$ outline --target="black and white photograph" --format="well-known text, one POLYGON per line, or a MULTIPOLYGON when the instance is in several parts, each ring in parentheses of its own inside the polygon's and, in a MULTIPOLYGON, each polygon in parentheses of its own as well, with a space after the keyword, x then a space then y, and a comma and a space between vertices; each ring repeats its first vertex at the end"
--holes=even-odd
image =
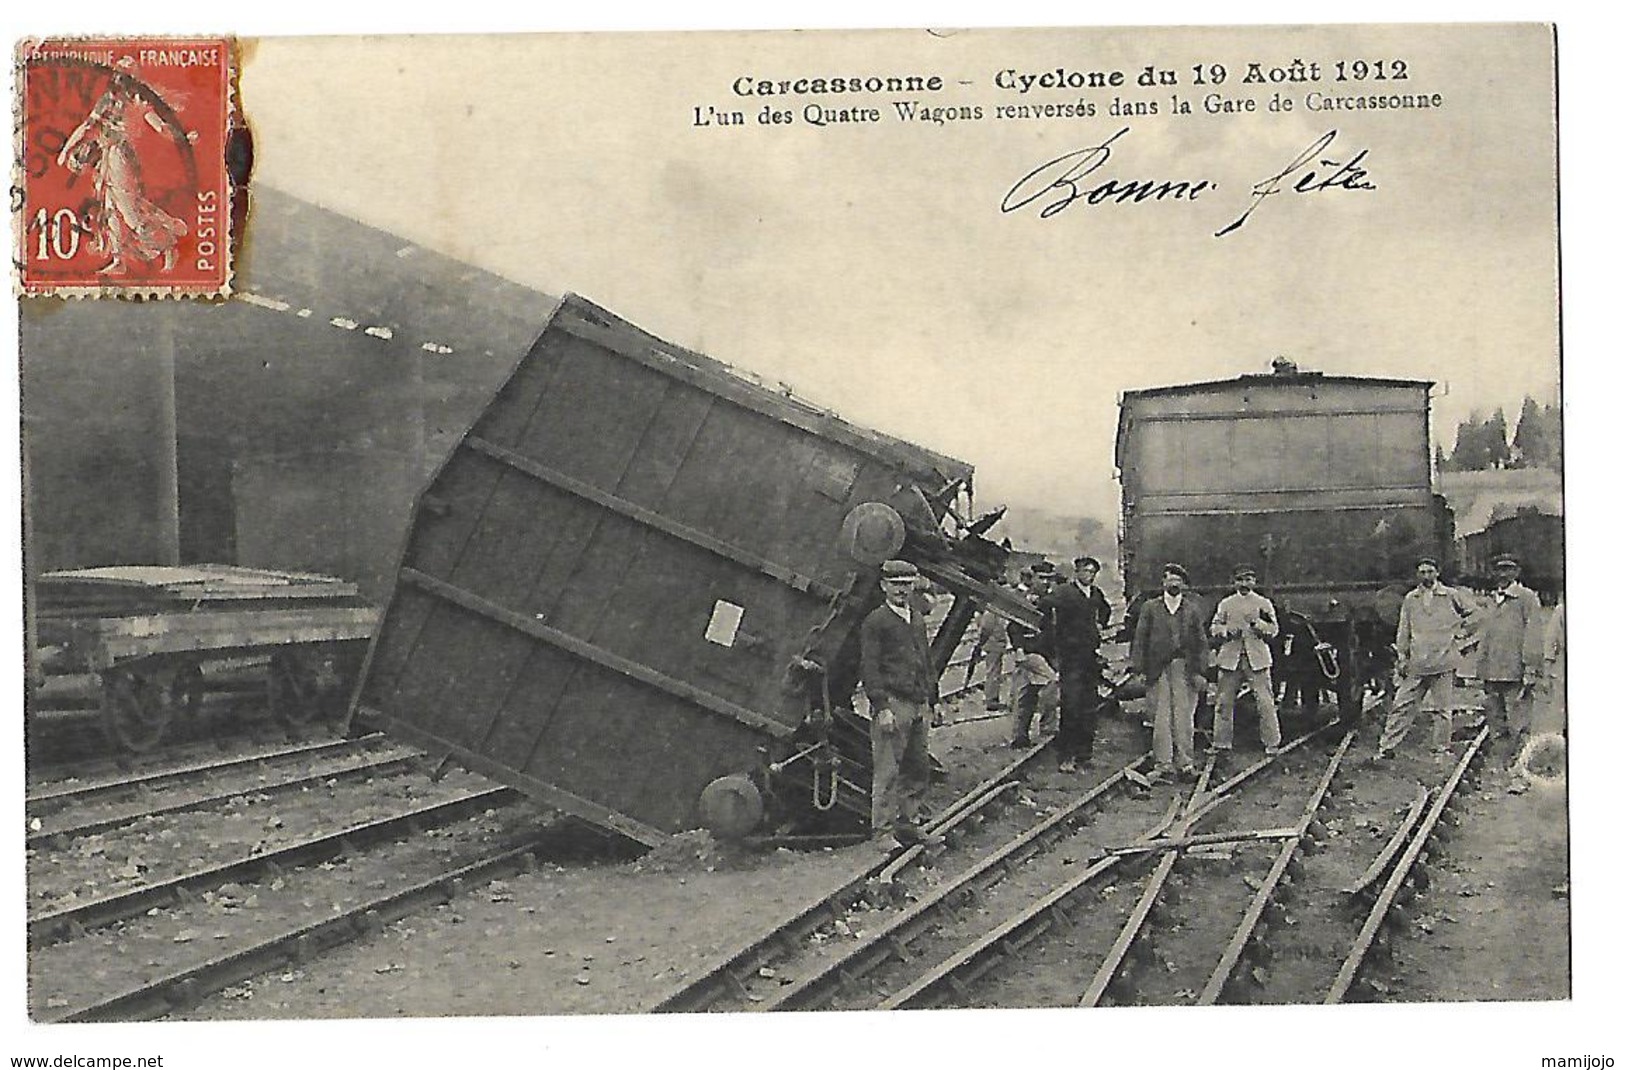
POLYGON ((867 1050, 1011 1059, 1026 1050, 1168 1054, 1213 1065, 1390 1060, 1597 1068, 1613 1065, 1597 1007, 1607 929, 1610 757, 1584 701, 1570 754, 1567 614, 1571 509, 1604 531, 1608 492, 1568 474, 1608 450, 1565 424, 1577 409, 1599 427, 1605 390, 1566 335, 1570 203, 1560 198, 1560 143, 1602 133, 1558 119, 1569 29, 1553 21, 570 31, 253 33, 225 8, 198 28, 32 23, 14 37, 13 273, 17 313, 16 787, 25 797, 15 871, 8 1056, 65 1056, 64 1067, 370 1062, 442 1066, 513 1049, 582 1062, 632 1044, 840 1063, 867 1050))

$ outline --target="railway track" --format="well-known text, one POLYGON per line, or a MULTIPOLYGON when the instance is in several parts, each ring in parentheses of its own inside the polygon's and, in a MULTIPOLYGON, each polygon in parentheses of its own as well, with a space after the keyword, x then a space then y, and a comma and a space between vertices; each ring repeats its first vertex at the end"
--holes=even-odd
MULTIPOLYGON (((1431 843, 1443 838, 1447 817, 1463 783, 1471 781, 1472 766, 1485 745, 1490 729, 1481 727, 1442 784, 1430 793, 1434 801, 1420 821, 1406 822, 1408 842, 1401 854, 1385 849, 1384 857, 1393 859, 1385 882, 1375 895, 1365 919, 1323 1002, 1333 1004, 1351 1000, 1369 1000, 1381 996, 1382 989, 1367 973, 1369 964, 1387 964, 1392 937, 1410 925, 1407 904, 1430 885, 1427 854, 1431 843)), ((1375 886, 1373 881, 1353 890, 1356 896, 1375 886)), ((1390 847, 1401 840, 1396 836, 1390 847)))
POLYGON ((323 832, 268 851, 251 850, 230 860, 186 871, 166 879, 141 883, 133 888, 60 907, 31 913, 27 920, 28 946, 36 949, 167 906, 183 902, 203 889, 231 882, 254 881, 295 866, 323 862, 380 841, 421 833, 425 828, 455 821, 487 808, 507 806, 523 797, 510 788, 488 788, 458 793, 452 799, 323 832))
MULTIPOLYGON (((858 866, 834 892, 798 906, 772 925, 698 970, 696 975, 654 1003, 651 1012, 692 1012, 713 1010, 749 1002, 761 980, 777 976, 777 966, 801 953, 807 944, 843 921, 847 912, 867 895, 879 900, 891 898, 901 873, 926 860, 926 848, 916 844, 892 855, 873 857, 858 866)), ((958 849, 963 836, 987 819, 991 812, 1009 804, 1022 776, 1045 751, 1041 746, 1015 758, 945 809, 928 827, 943 835, 948 847, 958 849)))
POLYGON ((409 770, 423 760, 422 753, 397 747, 375 750, 381 739, 309 748, 295 748, 249 760, 242 759, 195 767, 184 773, 173 773, 59 793, 38 803, 39 812, 30 812, 25 844, 31 848, 60 847, 68 838, 105 832, 154 818, 204 809, 249 795, 262 803, 288 793, 409 770), (129 796, 135 805, 116 805, 129 796), (294 768, 280 769, 282 762, 294 768))
MULTIPOLYGON (((1205 767, 1190 794, 1176 793, 1153 825, 1143 827, 1148 815, 1142 803, 1135 818, 1142 824, 1130 835, 1109 836, 1071 869, 1053 866, 984 891, 986 917, 948 917, 934 923, 940 931, 911 951, 925 966, 894 956, 862 989, 848 982, 838 994, 813 1005, 841 1008, 905 1009, 927 1007, 1000 1005, 986 999, 985 992, 1012 963, 1047 956, 1054 960, 1058 946, 1067 943, 1100 904, 1121 889, 1110 882, 1160 853, 1164 856, 1148 879, 1148 884, 1166 883, 1170 859, 1178 853, 1167 844, 1183 842, 1199 822, 1237 797, 1239 790, 1313 738, 1305 735, 1284 749, 1282 757, 1265 757, 1211 788, 1212 763, 1205 767)), ((1143 895, 1096 968, 1085 976, 1105 993, 1133 951, 1141 927, 1155 908, 1157 895, 1143 895)), ((1080 955, 1065 947, 1049 971, 1055 979, 1055 1003, 1078 1003, 1080 955)))
POLYGON ((30 779, 24 799, 31 815, 108 796, 157 789, 212 773, 241 771, 266 762, 292 757, 314 757, 383 743, 385 737, 376 733, 352 739, 332 738, 257 746, 234 753, 225 751, 231 741, 213 740, 178 747, 134 761, 103 758, 47 769, 30 779))
POLYGON ((584 838, 603 838, 603 832, 565 818, 542 828, 507 833, 495 844, 476 851, 470 861, 455 860, 424 875, 401 873, 391 879, 375 882, 375 890, 325 917, 267 928, 218 953, 168 967, 94 997, 49 1008, 37 1017, 50 1022, 146 1021, 180 1013, 210 995, 280 968, 306 963, 345 944, 378 933, 385 926, 511 876, 534 871, 541 860, 567 853, 584 838))
POLYGON ((1346 732, 1324 767, 1300 814, 1290 826, 1251 832, 1245 828, 1278 808, 1255 796, 1242 816, 1231 810, 1231 839, 1220 848, 1217 834, 1187 848, 1175 846, 1196 817, 1188 814, 1161 854, 1160 861, 1105 957, 1084 989, 1078 1005, 1211 1003, 1237 975, 1236 970, 1260 951, 1254 940, 1271 899, 1291 880, 1290 871, 1297 852, 1321 809, 1354 736, 1346 732), (1233 909, 1239 899, 1244 904, 1241 921, 1223 944, 1222 912, 1226 904, 1233 909), (1273 863, 1261 879, 1256 874, 1258 848, 1268 848, 1273 840, 1278 843, 1273 863), (1174 874, 1183 865, 1186 885, 1203 885, 1199 902, 1195 886, 1175 893, 1174 874), (1248 889, 1257 889, 1249 899, 1241 894, 1248 889))
MULTIPOLYGON (((1173 825, 1179 814, 1172 809, 1147 830, 1145 797, 1130 774, 1146 762, 1143 756, 1045 814, 986 821, 987 828, 967 836, 957 868, 917 891, 912 902, 897 909, 894 901, 877 910, 880 892, 898 888, 894 879, 880 879, 857 904, 838 894, 799 913, 798 924, 775 926, 751 942, 751 947, 773 949, 772 959, 738 955, 726 962, 722 984, 714 971, 658 1002, 654 1011, 886 1007, 924 1005, 943 992, 954 993, 999 958, 1019 953, 1022 945, 1067 917, 1070 900, 1173 825), (984 906, 1014 885, 1023 885, 1019 909, 979 921, 984 906), (1087 834, 1127 846, 1109 852, 1087 834), (806 925, 808 916, 822 919, 822 925, 806 925)), ((1266 758, 1209 791, 1193 792, 1188 800, 1192 823, 1218 807, 1233 791, 1275 762, 1266 758)), ((875 878, 896 877, 881 868, 875 878)))

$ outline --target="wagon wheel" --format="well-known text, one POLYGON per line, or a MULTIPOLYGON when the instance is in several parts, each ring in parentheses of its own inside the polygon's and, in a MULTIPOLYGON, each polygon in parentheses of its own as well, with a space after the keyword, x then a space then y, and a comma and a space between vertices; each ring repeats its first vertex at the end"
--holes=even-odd
POLYGON ((189 718, 196 716, 200 710, 205 692, 204 679, 200 665, 195 662, 187 662, 175 668, 173 681, 169 689, 173 710, 182 714, 189 718))
POLYGON ((297 729, 336 718, 342 710, 347 694, 339 656, 317 648, 296 648, 277 651, 271 655, 268 673, 268 698, 271 711, 285 726, 297 729))
POLYGON ((161 739, 173 714, 182 702, 177 686, 178 675, 174 667, 140 669, 112 669, 102 674, 102 698, 101 717, 104 730, 115 747, 130 753, 146 753, 155 747, 161 739))

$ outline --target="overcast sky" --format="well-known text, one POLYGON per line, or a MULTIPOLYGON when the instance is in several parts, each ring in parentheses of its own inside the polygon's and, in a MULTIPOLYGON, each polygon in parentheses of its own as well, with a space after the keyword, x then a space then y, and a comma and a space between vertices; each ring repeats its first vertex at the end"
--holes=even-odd
POLYGON ((1552 88, 1548 35, 1538 26, 1388 29, 1178 30, 733 35, 259 40, 248 53, 241 85, 263 181, 549 292, 576 291, 666 338, 776 379, 855 420, 949 452, 978 466, 980 505, 1005 501, 1110 515, 1117 506, 1111 452, 1120 391, 1266 370, 1277 354, 1327 372, 1439 380, 1436 429, 1449 448, 1457 421, 1473 408, 1516 407, 1525 393, 1557 398, 1552 88), (1075 206, 1044 220, 1032 208, 1001 214, 1000 200, 1021 175, 1065 152, 1099 144, 1127 125, 1097 177, 1214 181, 1193 203, 1075 206), (767 99, 736 96, 733 80, 873 73, 942 74, 949 87, 936 94, 772 98, 799 113, 791 126, 761 127, 753 120, 767 99), (1443 94, 1444 107, 1428 111, 1306 112, 1304 91, 1355 92, 1330 80, 1337 57, 1404 59, 1409 77, 1383 91, 1443 94), (1326 156, 1342 162, 1362 147, 1373 190, 1273 196, 1233 234, 1213 236, 1251 203, 1251 189, 1334 128, 1326 156), (1179 72, 1178 88, 1015 93, 994 86, 997 71, 1124 70, 1131 80, 1147 63, 1179 72), (1258 114, 1204 116, 1194 64, 1225 63, 1228 95, 1256 97, 1258 114), (983 107, 983 120, 940 125, 896 120, 892 99, 983 107), (811 129, 798 110, 807 103, 881 106, 885 122, 811 129), (1247 62, 1281 64, 1320 61, 1320 84, 1242 86, 1247 62), (1076 102, 1095 103, 1093 119, 997 120, 997 104, 1076 102), (695 127, 694 106, 745 111, 745 128, 695 127), (1113 97, 1158 102, 1160 115, 1123 119, 1107 114, 1113 97), (1291 115, 1264 110, 1277 87, 1300 100, 1291 115), (1174 92, 1199 106, 1190 118, 1166 114, 1174 92))

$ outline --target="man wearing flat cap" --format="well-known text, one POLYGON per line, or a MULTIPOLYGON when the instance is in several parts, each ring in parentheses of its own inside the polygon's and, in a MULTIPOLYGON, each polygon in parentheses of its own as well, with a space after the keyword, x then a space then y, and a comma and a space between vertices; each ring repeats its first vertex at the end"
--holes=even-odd
POLYGON ((1440 582, 1437 560, 1427 557, 1418 560, 1415 587, 1406 594, 1401 604, 1396 639, 1396 687, 1378 745, 1377 759, 1390 758, 1409 732, 1419 706, 1432 714, 1432 744, 1437 755, 1447 751, 1451 740, 1451 711, 1454 680, 1472 606, 1465 594, 1440 582))
POLYGON ((924 617, 912 603, 920 571, 910 562, 889 559, 882 564, 880 581, 885 601, 867 615, 860 627, 862 683, 870 706, 873 777, 871 791, 871 830, 876 837, 893 836, 899 843, 915 843, 929 838, 917 826, 918 807, 930 780, 928 736, 931 710, 937 700, 937 681, 932 670, 924 617))
POLYGON ((1185 777, 1194 773, 1194 715, 1207 664, 1206 617, 1193 594, 1185 590, 1189 574, 1177 562, 1164 565, 1161 596, 1148 599, 1138 612, 1131 654, 1134 671, 1144 678, 1153 727, 1154 779, 1163 779, 1172 770, 1185 777))
MULTIPOLYGON (((1013 674, 1013 724, 1010 746, 1020 748, 1030 747, 1036 736, 1043 733, 1046 722, 1053 724, 1058 716, 1059 684, 1045 632, 1012 621, 1007 628, 1010 645, 1016 654, 1013 674)), ((1053 563, 1041 560, 1034 564, 1026 596, 1035 609, 1050 594, 1056 576, 1053 563)))
POLYGON ((1495 586, 1479 627, 1477 677, 1484 689, 1485 707, 1492 733, 1492 747, 1501 752, 1500 757, 1508 767, 1513 766, 1529 728, 1529 697, 1541 678, 1543 647, 1539 618, 1539 600, 1535 592, 1518 582, 1521 567, 1515 555, 1501 554, 1492 564, 1495 586))
POLYGON ((1099 685, 1101 678, 1098 649, 1101 641, 1101 632, 1110 611, 1103 594, 1092 584, 1099 565, 1090 558, 1080 558, 1072 580, 1057 585, 1037 603, 1042 619, 1042 645, 1059 672, 1059 727, 1055 742, 1061 772, 1072 772, 1091 763, 1099 704, 1099 685))
POLYGON ((1216 660, 1221 673, 1212 742, 1214 752, 1227 753, 1233 748, 1235 706, 1241 684, 1245 680, 1254 696, 1259 718, 1260 734, 1266 755, 1278 752, 1281 738, 1270 669, 1273 663, 1269 640, 1279 634, 1279 624, 1272 602, 1255 590, 1256 572, 1251 566, 1239 565, 1232 572, 1234 592, 1220 601, 1211 624, 1211 635, 1221 643, 1216 660))

